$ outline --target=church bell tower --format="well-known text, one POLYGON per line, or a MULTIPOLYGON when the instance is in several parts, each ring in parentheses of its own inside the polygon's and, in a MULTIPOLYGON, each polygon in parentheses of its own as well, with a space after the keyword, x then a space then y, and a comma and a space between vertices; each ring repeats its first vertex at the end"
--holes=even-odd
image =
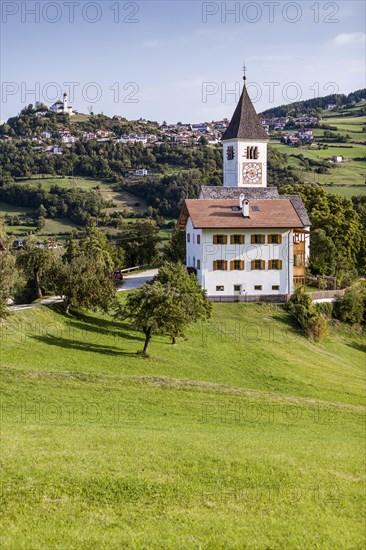
POLYGON ((223 157, 224 187, 258 187, 260 188, 267 187, 267 148, 268 136, 262 125, 260 120, 253 106, 246 87, 246 76, 244 67, 244 84, 243 91, 233 116, 228 127, 222 137, 223 149, 223 157))

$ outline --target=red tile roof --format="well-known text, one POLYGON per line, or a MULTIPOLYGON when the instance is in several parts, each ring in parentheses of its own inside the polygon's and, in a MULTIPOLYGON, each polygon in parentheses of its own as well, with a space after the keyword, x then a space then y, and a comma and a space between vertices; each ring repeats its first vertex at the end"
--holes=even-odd
POLYGON ((239 201, 231 199, 216 199, 212 200, 204 199, 186 199, 181 211, 178 223, 178 227, 185 227, 189 216, 195 228, 215 228, 230 229, 235 228, 239 229, 252 228, 302 228, 303 224, 289 199, 255 200, 249 200, 249 218, 244 218, 241 211, 233 211, 232 207, 239 207, 239 201), (257 208, 253 210, 254 205, 257 208))

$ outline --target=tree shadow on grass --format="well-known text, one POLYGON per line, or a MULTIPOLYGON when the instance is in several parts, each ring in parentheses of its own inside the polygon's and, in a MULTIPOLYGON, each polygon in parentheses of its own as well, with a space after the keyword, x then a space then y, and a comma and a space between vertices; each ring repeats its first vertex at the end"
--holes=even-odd
POLYGON ((120 327, 123 323, 119 321, 112 318, 101 318, 97 317, 91 313, 83 310, 77 310, 71 309, 70 314, 66 315, 64 306, 61 302, 57 304, 51 304, 47 306, 50 309, 57 313, 62 315, 67 320, 81 321, 87 324, 104 328, 120 327))
POLYGON ((76 330, 116 337, 123 339, 140 341, 144 341, 144 339, 138 331, 137 331, 126 322, 110 319, 100 319, 84 311, 72 311, 71 315, 66 315, 63 304, 53 304, 48 307, 57 313, 65 317, 68 326, 76 330), (131 331, 137 335, 130 335, 131 331))
POLYGON ((105 328, 109 329, 119 327, 122 323, 112 318, 109 319, 96 317, 93 315, 85 311, 75 310, 71 310, 71 317, 75 320, 83 322, 90 325, 96 326, 101 328, 105 328))
POLYGON ((98 353, 105 355, 116 356, 136 356, 136 352, 126 352, 121 350, 114 346, 106 346, 88 342, 58 337, 50 335, 44 336, 32 336, 32 338, 41 342, 49 345, 67 349, 74 350, 98 353))
POLYGON ((365 355, 366 353, 366 346, 365 344, 361 344, 357 342, 350 342, 352 343, 347 343, 347 346, 351 347, 356 350, 364 353, 365 355))
MULTIPOLYGON (((138 335, 140 333, 136 333, 136 336, 131 334, 125 330, 119 330, 122 328, 126 329, 127 327, 120 324, 117 328, 118 330, 114 330, 111 326, 109 330, 108 328, 103 328, 78 321, 69 320, 68 326, 75 330, 76 334, 78 331, 91 333, 97 335, 104 335, 109 336, 113 338, 117 338, 129 340, 140 341, 144 341, 144 338, 138 335)), ((133 330, 129 326, 128 325, 128 330, 133 330)))
POLYGON ((275 313, 272 317, 275 321, 290 328, 294 329, 294 331, 298 330, 300 328, 299 325, 295 319, 288 313, 280 315, 275 313))

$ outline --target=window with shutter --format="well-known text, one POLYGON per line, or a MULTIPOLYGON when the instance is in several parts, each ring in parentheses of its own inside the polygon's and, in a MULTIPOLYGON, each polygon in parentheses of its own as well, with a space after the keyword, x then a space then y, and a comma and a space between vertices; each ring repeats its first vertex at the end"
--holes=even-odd
POLYGON ((218 260, 214 261, 214 270, 227 270, 227 261, 225 260, 218 260), (215 266, 216 264, 216 268, 215 266))
POLYGON ((235 270, 243 270, 244 268, 244 261, 240 260, 232 260, 230 263, 230 269, 235 270))
POLYGON ((294 257, 294 267, 300 267, 304 265, 304 258, 303 254, 295 254, 294 257))
POLYGON ((200 244, 200 235, 197 235, 197 244, 200 244))
POLYGON ((265 269, 265 261, 263 260, 253 260, 251 263, 251 269, 254 270, 261 270, 265 269))
POLYGON ((213 238, 213 244, 227 244, 227 235, 214 235, 213 238))
POLYGON ((245 236, 243 235, 236 234, 230 236, 230 244, 245 244, 245 236))
POLYGON ((268 244, 282 244, 282 235, 278 234, 272 234, 268 235, 268 244))
POLYGON ((276 259, 272 260, 271 260, 267 263, 269 264, 268 267, 269 269, 278 270, 282 269, 282 260, 276 259))
POLYGON ((253 235, 251 235, 251 244, 264 244, 265 242, 265 235, 257 234, 253 235))

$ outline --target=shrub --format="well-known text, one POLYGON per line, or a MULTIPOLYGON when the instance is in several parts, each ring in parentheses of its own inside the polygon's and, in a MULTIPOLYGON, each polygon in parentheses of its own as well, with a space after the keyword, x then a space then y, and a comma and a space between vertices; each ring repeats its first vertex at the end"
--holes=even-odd
POLYGON ((329 334, 329 324, 327 320, 321 315, 315 315, 308 320, 307 325, 305 329, 305 333, 308 338, 315 341, 320 341, 325 339, 329 334))
POLYGON ((322 303, 317 303, 315 307, 316 307, 316 311, 324 316, 328 317, 332 317, 333 311, 333 303, 329 302, 320 302, 322 303))
POLYGON ((302 290, 298 289, 293 297, 285 306, 286 309, 302 327, 307 338, 316 341, 322 340, 328 336, 329 332, 329 325, 327 320, 322 314, 321 308, 317 308, 320 305, 324 306, 329 304, 318 304, 316 307, 312 302, 311 297, 302 290))
POLYGON ((365 308, 365 290, 360 288, 353 287, 346 290, 346 291, 343 297, 337 297, 334 304, 334 312, 333 314, 335 318, 343 322, 351 324, 361 323, 363 319, 365 308))
POLYGON ((315 308, 312 302, 312 298, 301 289, 297 289, 293 297, 290 301, 286 303, 285 308, 304 329, 306 328, 308 321, 315 313, 315 308))
POLYGON ((4 299, 0 297, 0 319, 4 318, 9 315, 9 313, 7 309, 5 300, 4 299))

